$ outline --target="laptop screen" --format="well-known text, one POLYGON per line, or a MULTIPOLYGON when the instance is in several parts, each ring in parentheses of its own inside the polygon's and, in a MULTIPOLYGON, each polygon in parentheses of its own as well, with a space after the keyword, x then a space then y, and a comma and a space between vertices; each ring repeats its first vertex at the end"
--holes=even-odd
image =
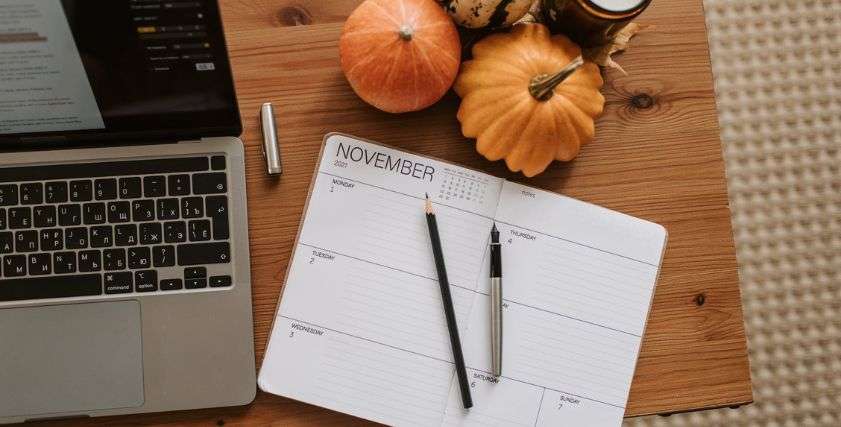
POLYGON ((241 129, 229 63, 216 0, 0 0, 0 142, 40 140, 91 140, 154 137, 174 138, 240 134, 241 129))

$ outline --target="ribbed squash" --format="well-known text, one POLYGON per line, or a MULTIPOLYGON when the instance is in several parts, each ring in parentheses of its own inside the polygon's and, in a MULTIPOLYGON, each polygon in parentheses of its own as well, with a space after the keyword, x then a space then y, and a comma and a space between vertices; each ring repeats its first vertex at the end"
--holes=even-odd
POLYGON ((600 92, 603 82, 598 66, 581 60, 581 49, 564 35, 551 35, 546 27, 540 24, 518 24, 508 33, 493 34, 476 43, 472 49, 473 59, 464 63, 454 86, 455 91, 463 99, 457 114, 464 136, 476 139, 476 150, 491 161, 504 159, 510 171, 519 171, 529 177, 542 173, 553 160, 567 161, 576 157, 582 145, 592 140, 595 132, 595 119, 603 112, 604 98, 600 92))

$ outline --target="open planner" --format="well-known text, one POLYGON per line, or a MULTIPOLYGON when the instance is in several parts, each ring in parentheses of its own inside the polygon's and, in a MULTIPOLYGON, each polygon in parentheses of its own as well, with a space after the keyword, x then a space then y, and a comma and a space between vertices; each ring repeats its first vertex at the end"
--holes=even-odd
POLYGON ((617 426, 622 420, 667 237, 665 229, 659 225, 559 195, 503 180, 483 173, 338 134, 330 134, 325 140, 259 378, 261 390, 391 425, 424 425, 617 426), (466 411, 462 406, 423 207, 426 192, 434 201, 475 407, 466 411), (493 222, 499 228, 503 257, 503 375, 496 379, 491 373, 488 243, 493 222))

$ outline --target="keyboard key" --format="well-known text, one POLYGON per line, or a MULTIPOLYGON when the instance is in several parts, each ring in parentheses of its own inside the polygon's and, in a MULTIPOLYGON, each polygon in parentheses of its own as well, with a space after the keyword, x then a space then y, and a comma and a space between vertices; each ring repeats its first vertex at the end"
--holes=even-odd
POLYGON ((6 229, 7 225, 6 209, 2 208, 0 208, 0 230, 2 230, 6 229))
POLYGON ((26 205, 34 205, 43 203, 43 184, 39 182, 40 183, 26 183, 20 185, 20 200, 21 204, 26 205))
POLYGON ((167 279, 160 281, 160 290, 163 291, 179 290, 183 288, 182 279, 167 279))
POLYGON ((132 202, 133 221, 138 222, 154 221, 156 219, 155 214, 155 202, 152 200, 136 200, 132 202))
POLYGON ((35 230, 29 230, 25 231, 19 231, 15 233, 15 251, 19 253, 24 252, 33 252, 38 251, 38 232, 35 230))
POLYGON ((76 272, 77 265, 76 262, 76 254, 73 252, 57 252, 53 254, 53 270, 55 274, 71 274, 76 272))
POLYGON ((64 233, 62 229, 55 228, 57 229, 44 229, 39 231, 40 239, 40 246, 42 251, 54 251, 63 249, 64 245, 64 233))
POLYGON ((202 278, 200 279, 186 279, 185 282, 185 289, 197 289, 206 288, 207 286, 207 280, 206 278, 202 278))
POLYGON ((206 212, 208 217, 212 218, 213 222, 213 226, 212 227, 214 240, 226 240, 230 237, 228 214, 228 204, 226 196, 212 196, 206 198, 206 212))
POLYGON ((77 227, 73 228, 69 228, 65 229, 66 249, 84 249, 88 247, 88 229, 83 227, 77 227))
POLYGON ((232 282, 231 276, 224 275, 226 276, 214 276, 210 277, 209 281, 210 287, 227 287, 231 286, 232 282))
POLYGON ((106 221, 106 205, 103 203, 87 203, 83 205, 83 219, 85 224, 87 225, 104 224, 106 221))
POLYGON ((33 214, 34 218, 33 223, 36 228, 42 228, 53 227, 57 225, 57 217, 56 213, 57 211, 55 206, 37 206, 33 208, 33 214))
POLYGON ((89 274, 87 275, 60 276, 28 278, 22 279, 0 280, 0 301, 15 301, 32 299, 61 298, 102 295, 102 277, 98 274, 89 274))
POLYGON ((94 193, 96 200, 112 200, 117 199, 117 180, 113 178, 109 178, 107 179, 99 179, 94 181, 94 193))
POLYGON ((181 221, 177 221, 173 222, 168 222, 164 223, 164 237, 166 243, 181 243, 186 241, 186 226, 185 222, 181 221))
POLYGON ((107 207, 108 213, 108 223, 124 223, 130 221, 131 206, 129 202, 122 201, 120 202, 109 202, 107 207))
POLYGON ((179 174, 177 175, 171 175, 168 177, 169 193, 172 196, 181 196, 190 194, 190 176, 186 174, 179 174))
POLYGON ((138 177, 131 177, 129 178, 121 178, 119 181, 119 192, 120 198, 124 199, 128 199, 137 198, 141 197, 141 179, 138 177))
POLYGON ((172 199, 159 199, 157 202, 157 211, 159 220, 174 220, 179 218, 179 203, 178 199, 170 198, 172 199))
POLYGON ((135 271, 135 292, 148 292, 157 291, 158 288, 157 273, 155 270, 144 270, 140 271, 135 271))
POLYGON ((218 242, 216 243, 206 243, 182 244, 177 247, 177 257, 179 266, 185 266, 226 263, 230 263, 230 246, 228 242, 218 242))
POLYGON ((207 241, 211 240, 210 221, 208 220, 194 220, 189 222, 189 241, 207 241))
POLYGON ((40 253, 38 254, 30 254, 28 257, 29 275, 44 275, 51 274, 52 271, 51 266, 52 262, 50 254, 46 253, 40 253))
POLYGON ((128 248, 128 265, 129 269, 147 269, 151 267, 151 252, 149 247, 144 247, 139 247, 128 248))
POLYGON ((9 218, 8 219, 10 229, 15 229, 30 228, 32 224, 32 215, 31 208, 27 207, 20 207, 18 208, 13 208, 9 209, 8 214, 9 218))
POLYGON ((211 169, 214 170, 224 170, 226 167, 226 158, 223 156, 213 156, 211 159, 211 169))
POLYGON ((227 178, 225 173, 201 173, 193 175, 193 193, 198 195, 223 193, 227 192, 227 178))
POLYGON ((4 257, 3 258, 3 275, 6 277, 18 277, 26 275, 26 264, 27 260, 25 255, 9 255, 4 257))
POLYGON ((58 218, 60 226, 72 226, 81 225, 82 221, 82 214, 81 205, 75 204, 70 204, 66 205, 58 205, 58 218))
POLYGON ((18 192, 18 188, 16 184, 9 184, 5 185, 0 185, 0 206, 13 206, 19 204, 18 192))
POLYGON ((200 197, 186 197, 181 199, 181 211, 182 217, 186 219, 195 218, 200 218, 204 216, 204 200, 200 197))
POLYGON ((14 240, 12 232, 0 232, 0 254, 6 254, 14 252, 14 240))
POLYGON ((79 272, 97 272, 101 271, 102 267, 102 255, 100 251, 96 250, 90 250, 88 251, 83 251, 79 252, 78 261, 79 272))
POLYGON ((105 294, 131 293, 133 289, 133 274, 130 272, 120 272, 118 273, 106 273, 104 276, 104 284, 105 294))
POLYGON ((92 182, 89 180, 79 180, 75 181, 71 181, 69 185, 70 191, 70 201, 75 202, 86 202, 92 200, 92 182))
POLYGON ((122 270, 126 268, 126 254, 125 249, 109 249, 103 251, 103 258, 104 266, 105 270, 111 271, 116 270, 122 270))
POLYGON ((155 246, 153 249, 153 261, 154 267, 171 267, 175 265, 175 246, 155 246))
POLYGON ((112 226, 106 226, 98 226, 90 228, 90 243, 91 247, 96 248, 102 248, 109 247, 113 245, 113 230, 112 226))
POLYGON ((162 243, 163 238, 162 229, 162 225, 159 223, 144 223, 139 225, 140 244, 147 245, 154 245, 162 243))
POLYGON ((45 199, 46 203, 50 203, 54 204, 59 203, 64 203, 68 201, 68 186, 67 182, 60 181, 58 182, 49 182, 45 184, 45 199))
POLYGON ((190 267, 184 269, 184 279, 190 279, 207 278, 207 267, 190 267))
POLYGON ((115 236, 114 241, 117 246, 132 246, 137 244, 137 224, 128 224, 126 225, 121 225, 115 226, 115 236))
POLYGON ((166 196, 166 178, 163 176, 147 176, 143 178, 143 183, 144 197, 149 198, 154 198, 166 196))

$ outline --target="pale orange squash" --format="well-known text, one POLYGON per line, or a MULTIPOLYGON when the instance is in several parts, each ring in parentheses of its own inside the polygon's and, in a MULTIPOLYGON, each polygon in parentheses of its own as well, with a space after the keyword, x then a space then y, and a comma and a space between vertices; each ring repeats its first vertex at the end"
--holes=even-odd
POLYGON ((581 49, 564 35, 551 35, 545 26, 538 24, 518 24, 508 33, 493 34, 476 43, 472 49, 473 59, 464 63, 453 88, 462 99, 458 113, 463 135, 476 139, 477 151, 492 161, 503 159, 510 170, 519 171, 529 177, 542 173, 553 160, 567 161, 576 157, 582 145, 592 140, 595 132, 594 120, 602 113, 605 99, 600 92, 603 82, 598 66, 581 60, 581 49))
POLYGON ((437 102, 451 87, 459 68, 461 47, 457 30, 453 21, 435 0, 366 0, 351 14, 345 23, 339 44, 342 70, 354 91, 366 102, 384 111, 396 113, 420 110, 437 102))

